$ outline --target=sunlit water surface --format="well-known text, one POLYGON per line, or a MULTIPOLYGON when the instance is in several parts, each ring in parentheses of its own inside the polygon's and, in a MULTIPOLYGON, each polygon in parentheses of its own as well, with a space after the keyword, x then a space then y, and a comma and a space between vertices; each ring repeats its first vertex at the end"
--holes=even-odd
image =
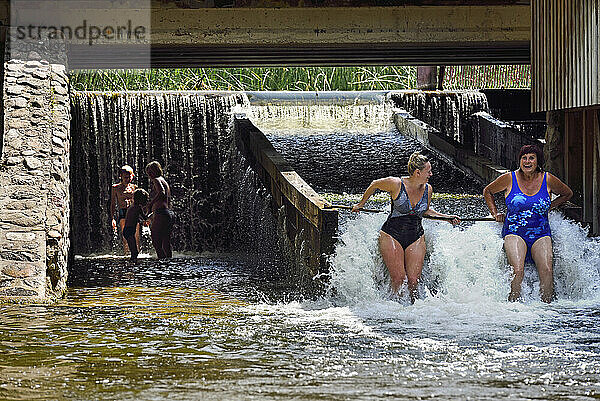
POLYGON ((322 295, 307 300, 286 278, 277 276, 267 261, 232 255, 181 256, 164 263, 146 257, 137 264, 110 257, 78 259, 72 267, 69 296, 54 306, 0 306, 0 398, 5 399, 338 399, 568 399, 600 397, 600 334, 599 245, 578 226, 552 214, 551 223, 555 239, 557 300, 549 306, 538 301, 537 276, 530 268, 523 286, 524 300, 515 304, 505 301, 510 282, 498 226, 484 222, 453 228, 447 223, 424 221, 429 250, 420 299, 411 306, 404 295, 392 299, 387 292, 386 277, 376 246, 376 236, 385 214, 363 214, 343 219, 342 235, 334 257, 329 287, 322 295))

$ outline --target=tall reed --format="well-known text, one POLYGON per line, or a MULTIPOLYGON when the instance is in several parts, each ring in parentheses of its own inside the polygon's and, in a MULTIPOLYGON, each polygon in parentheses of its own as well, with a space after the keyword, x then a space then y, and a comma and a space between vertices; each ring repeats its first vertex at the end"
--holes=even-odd
MULTIPOLYGON (((70 73, 70 82, 74 90, 114 91, 137 90, 220 90, 243 91, 276 91, 280 90, 299 91, 321 91, 336 90, 343 91, 356 90, 399 90, 416 88, 416 67, 408 66, 377 66, 373 67, 282 67, 248 68, 212 68, 120 70, 81 70, 70 73)), ((483 66, 447 66, 444 79, 443 89, 527 88, 531 86, 530 65, 485 65, 483 66)))
POLYGON ((84 90, 121 91, 128 90, 221 90, 244 91, 264 91, 287 90, 293 91, 362 90, 394 90, 414 88, 416 84, 416 68, 401 66, 380 66, 378 67, 302 67, 244 68, 206 68, 127 70, 80 70, 70 74, 70 80, 73 90, 84 90))

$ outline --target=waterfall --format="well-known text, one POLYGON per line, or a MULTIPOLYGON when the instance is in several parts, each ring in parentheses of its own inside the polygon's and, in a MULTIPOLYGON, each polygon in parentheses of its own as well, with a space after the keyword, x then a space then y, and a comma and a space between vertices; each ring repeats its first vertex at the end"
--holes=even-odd
POLYGON ((177 251, 194 251, 224 249, 230 245, 230 237, 235 228, 235 184, 231 182, 237 174, 232 170, 239 167, 230 162, 233 143, 233 133, 229 126, 231 113, 235 106, 248 104, 244 94, 205 94, 189 92, 125 92, 121 93, 77 92, 72 95, 72 116, 71 175, 73 246, 74 252, 86 254, 110 250, 113 237, 109 204, 112 184, 119 181, 119 168, 125 164, 132 166, 136 175, 133 182, 142 188, 148 189, 149 183, 144 170, 147 163, 153 160, 159 161, 163 167, 166 180, 170 183, 176 219, 172 242, 177 251))
MULTIPOLYGON (((382 98, 369 104, 347 102, 343 105, 331 103, 299 100, 296 104, 251 104, 251 119, 265 134, 273 145, 309 184, 319 192, 360 193, 375 179, 380 177, 405 175, 408 158, 413 151, 430 152, 419 143, 399 133, 393 123, 392 116, 394 111, 392 103, 382 98)), ((437 191, 469 193, 480 193, 481 189, 472 179, 457 167, 437 157, 431 157, 434 174, 430 182, 437 191)))
POLYGON ((314 103, 307 101, 296 104, 282 104, 252 105, 251 112, 254 123, 266 133, 279 134, 309 134, 317 132, 351 132, 356 133, 368 131, 389 131, 393 126, 392 115, 393 111, 390 103, 384 101, 368 104, 348 104, 314 103))
POLYGON ((396 106, 404 109, 417 118, 436 128, 447 138, 461 144, 473 144, 469 117, 474 113, 481 111, 489 112, 489 107, 485 94, 477 91, 435 91, 431 92, 415 91, 390 92, 390 98, 396 106))

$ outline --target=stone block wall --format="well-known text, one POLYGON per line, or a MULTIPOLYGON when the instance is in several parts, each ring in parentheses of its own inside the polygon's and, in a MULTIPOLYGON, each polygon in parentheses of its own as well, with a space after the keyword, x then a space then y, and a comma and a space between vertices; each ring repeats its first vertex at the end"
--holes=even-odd
POLYGON ((67 74, 64 65, 37 61, 9 60, 5 65, 3 96, 4 106, 4 132, 0 165, 0 301, 13 300, 38 302, 51 300, 63 296, 66 291, 67 266, 69 242, 69 174, 70 114, 67 74))
POLYGON ((536 144, 543 148, 543 144, 538 140, 520 131, 513 125, 496 119, 485 112, 479 112, 474 114, 472 122, 475 135, 475 153, 480 156, 484 157, 499 165, 514 171, 518 166, 518 157, 520 149, 523 145, 536 144))

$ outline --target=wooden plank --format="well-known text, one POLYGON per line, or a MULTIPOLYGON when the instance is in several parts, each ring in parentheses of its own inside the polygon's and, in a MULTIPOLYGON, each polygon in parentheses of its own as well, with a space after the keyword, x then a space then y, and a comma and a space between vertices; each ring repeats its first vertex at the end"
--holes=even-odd
POLYGON ((591 224, 594 220, 593 216, 594 204, 593 190, 595 178, 594 171, 595 140, 594 131, 594 112, 583 111, 582 122, 583 144, 583 157, 582 186, 583 198, 582 202, 583 206, 583 221, 591 224))
POLYGON ((594 149, 593 192, 593 216, 592 235, 600 235, 600 161, 600 110, 594 110, 593 112, 595 121, 593 125, 594 149))

